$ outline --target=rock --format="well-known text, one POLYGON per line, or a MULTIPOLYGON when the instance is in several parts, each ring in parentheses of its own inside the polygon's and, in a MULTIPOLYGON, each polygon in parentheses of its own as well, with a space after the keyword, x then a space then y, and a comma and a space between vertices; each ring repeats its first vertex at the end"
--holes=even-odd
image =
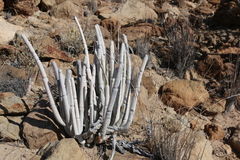
POLYGON ((232 150, 231 146, 227 144, 223 144, 222 147, 225 151, 225 153, 229 155, 232 154, 232 150))
POLYGON ((1 12, 4 8, 4 1, 2 0, 0 0, 0 10, 1 12))
POLYGON ((41 57, 46 58, 50 58, 57 59, 68 62, 72 62, 73 60, 73 58, 69 56, 66 52, 62 51, 59 49, 51 45, 46 45, 48 46, 44 46, 41 48, 41 52, 44 53, 41 57))
POLYGON ((102 24, 103 28, 107 29, 110 33, 113 40, 117 35, 117 34, 119 31, 121 27, 121 23, 118 21, 114 19, 110 18, 109 19, 105 19, 101 21, 101 26, 102 24))
POLYGON ((1 67, 1 75, 0 79, 2 82, 5 78, 5 80, 9 80, 13 78, 13 77, 21 79, 27 79, 27 76, 26 71, 22 70, 24 69, 19 69, 11 66, 9 65, 4 65, 2 66, 1 67))
POLYGON ((5 44, 12 40, 13 39, 15 35, 18 30, 23 30, 23 27, 14 25, 9 23, 4 19, 1 16, 0 19, 0 44, 5 44))
POLYGON ((84 153, 83 149, 79 147, 79 146, 75 139, 71 138, 66 138, 68 139, 63 139, 58 142, 53 142, 49 143, 44 146, 38 151, 37 156, 33 156, 32 160, 36 160, 40 158, 41 155, 41 159, 52 160, 60 160, 58 159, 67 160, 69 159, 74 160, 90 160, 90 157, 87 156, 86 153, 84 153))
POLYGON ((239 54, 239 50, 240 51, 238 47, 231 47, 230 45, 226 45, 224 46, 218 48, 220 49, 217 49, 217 54, 239 54))
POLYGON ((28 16, 32 15, 32 14, 38 10, 38 9, 37 5, 38 6, 40 2, 40 0, 23 0, 19 1, 19 0, 18 1, 14 0, 9 0, 5 1, 5 4, 6 8, 13 8, 17 14, 22 14, 28 16))
POLYGON ((23 117, 24 116, 20 116, 8 117, 0 116, 0 137, 5 139, 8 140, 21 140, 20 133, 20 125, 22 121, 23 117))
POLYGON ((230 145, 238 152, 240 152, 240 124, 238 124, 234 133, 230 139, 230 145))
POLYGON ((223 73, 224 67, 223 59, 219 56, 221 55, 208 55, 206 56, 202 56, 198 61, 196 64, 196 69, 199 74, 205 78, 214 78, 216 79, 221 78, 223 73))
POLYGON ((48 106, 47 101, 43 100, 41 100, 36 108, 33 109, 26 117, 23 123, 23 136, 25 139, 29 148, 32 149, 38 149, 46 144, 50 142, 58 141, 64 137, 63 132, 64 134, 63 128, 59 127, 55 121, 55 119, 52 112, 48 106))
POLYGON ((137 0, 128 0, 123 6, 119 8, 116 12, 112 13, 101 13, 98 15, 104 19, 113 18, 121 23, 121 25, 125 25, 133 23, 135 23, 140 20, 147 20, 151 19, 151 20, 155 21, 158 17, 154 10, 150 8, 143 3, 137 0))
POLYGON ((50 11, 50 15, 51 15, 57 18, 73 18, 75 16, 82 16, 82 12, 81 7, 76 5, 72 2, 70 1, 66 1, 64 2, 63 2, 53 7, 50 11))
POLYGON ((168 106, 175 108, 176 111, 183 114, 190 110, 194 107, 199 105, 205 102, 209 97, 208 91, 205 88, 202 82, 201 81, 185 80, 177 80, 168 82, 164 85, 163 85, 159 91, 160 94, 161 92, 161 100, 168 106))
POLYGON ((204 6, 200 6, 196 8, 195 9, 196 14, 205 15, 206 15, 210 16, 214 14, 214 11, 208 7, 204 6))
POLYGON ((195 139, 195 142, 191 151, 191 154, 189 160, 195 160, 200 158, 202 160, 213 160, 212 153, 212 147, 210 141, 206 139, 204 134, 202 132, 198 131, 193 135, 195 139))
POLYGON ((144 39, 149 36, 149 37, 154 36, 158 37, 161 36, 162 36, 163 30, 164 29, 156 25, 149 23, 140 23, 134 26, 126 27, 122 28, 122 34, 123 32, 126 36, 127 34, 128 41, 134 41, 138 39, 144 39))
POLYGON ((41 0, 41 3, 39 5, 40 10, 45 12, 49 10, 57 4, 56 1, 57 0, 41 0))
POLYGON ((240 25, 240 9, 238 3, 237 5, 237 1, 228 1, 218 8, 214 15, 213 20, 219 24, 221 25, 228 26, 240 25))
POLYGON ((13 46, 5 44, 0 44, 0 64, 5 61, 7 60, 14 61, 15 54, 17 49, 13 46))
POLYGON ((207 134, 208 135, 210 140, 222 140, 225 136, 225 134, 221 126, 214 124, 208 124, 204 126, 206 127, 205 128, 204 130, 207 134))
POLYGON ((201 107, 202 107, 203 115, 208 116, 213 116, 218 114, 219 113, 223 113, 225 110, 226 100, 222 99, 210 99, 206 101, 201 107))
POLYGON ((28 110, 23 102, 20 97, 16 96, 15 95, 14 93, 6 92, 4 93, 0 93, 0 115, 15 115, 24 114, 28 112, 30 110, 28 110))

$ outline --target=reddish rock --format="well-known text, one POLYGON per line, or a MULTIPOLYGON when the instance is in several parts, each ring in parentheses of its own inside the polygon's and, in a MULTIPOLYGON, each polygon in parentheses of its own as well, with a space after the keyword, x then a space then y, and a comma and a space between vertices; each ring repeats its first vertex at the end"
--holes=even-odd
POLYGON ((157 36, 157 37, 161 36, 163 32, 163 28, 160 27, 150 23, 140 23, 135 26, 126 27, 121 30, 126 36, 127 34, 127 37, 129 41, 133 41, 137 39, 145 38, 146 37, 157 36))
POLYGON ((3 0, 0 0, 0 10, 1 12, 4 8, 4 4, 3 0))
POLYGON ((206 55, 208 56, 201 57, 197 63, 196 64, 196 69, 199 74, 205 78, 221 78, 223 73, 224 67, 223 59, 222 59, 220 55, 206 55))
POLYGON ((27 108, 22 101, 20 97, 16 96, 15 95, 14 93, 6 92, 2 93, 0 93, 0 115, 9 115, 24 114, 28 112, 28 110, 27 108))
POLYGON ((14 57, 17 49, 13 46, 5 44, 0 44, 0 58, 2 62, 6 60, 13 60, 12 58, 14 57))
POLYGON ((62 51, 59 49, 51 45, 49 45, 42 47, 41 50, 44 54, 40 57, 50 58, 57 59, 68 62, 72 62, 73 60, 73 58, 69 56, 66 52, 62 51))
POLYGON ((112 36, 112 39, 114 39, 119 31, 121 27, 121 23, 118 21, 114 19, 108 18, 110 19, 105 19, 101 21, 101 25, 106 29, 109 31, 112 36))
POLYGON ((38 9, 37 5, 38 6, 40 2, 40 0, 19 0, 21 1, 17 0, 6 0, 5 3, 6 8, 13 8, 16 12, 17 15, 22 14, 28 16, 32 15, 32 14, 38 10, 38 9))
POLYGON ((182 114, 184 114, 188 111, 192 109, 194 107, 199 105, 203 103, 209 98, 209 94, 204 85, 201 81, 185 80, 174 80, 176 81, 171 81, 162 86, 159 92, 160 94, 161 92, 161 99, 167 106, 172 107, 178 112, 182 114))
POLYGON ((224 138, 225 134, 221 126, 214 124, 208 124, 206 125, 205 126, 204 131, 206 132, 209 137, 210 140, 222 140, 224 138))
POLYGON ((32 149, 38 149, 46 144, 50 142, 58 141, 64 137, 62 134, 64 133, 62 128, 59 127, 55 121, 55 119, 52 112, 48 106, 47 108, 48 105, 46 100, 41 100, 36 108, 31 111, 26 117, 23 123, 23 137, 25 138, 29 148, 32 149))

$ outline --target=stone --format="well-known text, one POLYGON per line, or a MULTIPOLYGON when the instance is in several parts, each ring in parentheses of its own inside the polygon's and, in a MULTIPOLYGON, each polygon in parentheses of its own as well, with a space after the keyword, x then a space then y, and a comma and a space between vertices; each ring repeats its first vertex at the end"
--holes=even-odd
POLYGON ((213 78, 217 79, 221 78, 224 70, 224 65, 223 60, 220 55, 208 55, 206 56, 202 56, 198 61, 196 64, 196 69, 198 73, 199 74, 205 78, 213 78))
POLYGON ((75 16, 82 16, 82 12, 81 7, 76 5, 72 2, 70 1, 66 1, 64 2, 63 2, 53 7, 50 11, 50 15, 51 15, 57 18, 73 18, 75 16))
POLYGON ((51 45, 45 45, 47 46, 43 46, 41 49, 41 52, 44 54, 40 56, 42 57, 45 58, 50 58, 57 59, 68 62, 72 62, 73 60, 74 59, 65 52, 51 45))
POLYGON ((58 141, 59 140, 63 138, 64 138, 64 133, 65 133, 62 127, 59 127, 58 123, 56 122, 52 112, 48 106, 47 101, 45 100, 40 100, 37 105, 26 117, 23 123, 23 137, 25 138, 27 145, 30 149, 38 149, 50 142, 58 141))
POLYGON ((4 1, 2 0, 0 0, 0 10, 1 12, 4 8, 4 1))
POLYGON ((8 60, 13 61, 15 56, 16 51, 17 49, 13 46, 6 44, 0 44, 0 59, 1 59, 0 61, 4 62, 4 61, 8 60))
POLYGON ((223 113, 225 110, 226 100, 224 99, 210 99, 208 100, 202 105, 203 115, 208 116, 213 116, 218 114, 219 113, 223 113))
POLYGON ((40 2, 40 0, 23 0, 19 1, 19 0, 18 1, 14 0, 9 0, 5 1, 5 4, 6 8, 13 8, 17 14, 20 14, 28 16, 33 15, 33 13, 37 11, 38 9, 37 5, 38 6, 40 2))
POLYGON ((138 39, 145 39, 146 37, 150 37, 154 36, 158 37, 163 35, 163 28, 153 24, 149 23, 140 23, 138 24, 133 26, 127 27, 122 28, 122 34, 123 32, 126 36, 127 34, 128 41, 134 41, 138 39))
POLYGON ((204 130, 207 134, 208 135, 210 140, 222 140, 225 136, 225 134, 221 126, 216 124, 208 124, 204 126, 206 127, 205 128, 204 130))
POLYGON ((190 110, 194 107, 204 103, 209 97, 209 94, 205 87, 201 81, 187 80, 176 80, 168 82, 160 88, 159 92, 161 95, 161 99, 167 106, 175 108, 175 111, 180 112, 178 113, 184 114, 190 110))
POLYGON ((90 160, 91 158, 87 156, 85 152, 84 153, 83 148, 80 148, 78 144, 74 138, 67 138, 59 141, 49 143, 44 146, 38 151, 37 156, 33 157, 32 160, 37 160, 41 155, 41 159, 52 160, 58 160, 60 159, 65 160, 69 159, 74 160, 90 160))
POLYGON ((4 19, 1 17, 0 18, 0 44, 6 44, 11 41, 14 37, 17 31, 19 30, 23 30, 23 27, 15 25, 9 23, 4 19))
POLYGON ((140 20, 146 20, 150 19, 154 21, 158 18, 157 13, 152 9, 145 4, 137 0, 128 0, 125 4, 116 11, 113 13, 109 13, 103 12, 105 13, 101 13, 98 15, 104 19, 113 18, 121 23, 121 25, 125 25, 135 23, 139 21, 140 20))
POLYGON ((22 121, 22 119, 25 117, 21 116, 17 116, 11 117, 0 116, 0 137, 5 139, 8 140, 12 140, 16 141, 17 140, 21 140, 20 133, 20 125, 22 121))
POLYGON ((0 115, 15 115, 24 114, 28 112, 29 111, 28 108, 26 108, 25 104, 23 102, 20 97, 16 96, 14 93, 8 92, 3 92, 5 93, 0 93, 0 115))
POLYGON ((201 160, 213 160, 212 153, 212 149, 213 151, 210 141, 206 139, 204 134, 202 132, 198 131, 197 132, 196 131, 194 135, 195 141, 195 142, 191 151, 191 154, 189 160, 195 160, 200 158, 201 156, 201 160))
POLYGON ((214 13, 214 11, 208 7, 204 6, 200 6, 196 8, 195 7, 195 11, 197 14, 204 15, 213 15, 214 13))
POLYGON ((236 128, 234 132, 234 133, 230 139, 230 145, 238 152, 240 152, 240 123, 239 123, 236 128))
POLYGON ((240 23, 240 7, 238 3, 237 5, 237 1, 229 1, 225 3, 218 8, 213 17, 213 20, 218 24, 226 26, 230 26, 239 25, 240 23))
POLYGON ((101 21, 101 25, 110 32, 112 39, 114 39, 117 35, 121 27, 121 23, 118 21, 114 19, 110 18, 109 19, 105 19, 101 21))
POLYGON ((49 10, 57 4, 56 0, 41 0, 41 3, 39 5, 40 10, 44 11, 45 12, 49 10))

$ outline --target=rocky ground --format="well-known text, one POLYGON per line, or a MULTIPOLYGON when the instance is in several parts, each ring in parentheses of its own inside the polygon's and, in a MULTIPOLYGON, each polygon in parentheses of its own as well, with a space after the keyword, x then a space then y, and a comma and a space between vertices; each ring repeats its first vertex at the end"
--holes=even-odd
MULTIPOLYGON (((118 41, 122 34, 127 35, 132 52, 131 57, 134 68, 133 73, 137 73, 143 57, 147 54, 151 56, 144 74, 137 104, 137 108, 132 126, 128 131, 118 134, 117 139, 131 141, 139 140, 145 143, 136 145, 145 151, 154 155, 156 159, 160 159, 160 149, 165 151, 161 156, 167 159, 174 159, 170 153, 175 153, 175 159, 181 159, 180 154, 184 152, 189 153, 188 159, 221 160, 240 159, 240 104, 238 95, 240 91, 239 70, 239 40, 240 6, 238 1, 230 0, 205 0, 193 1, 181 0, 177 1, 159 0, 25 0, 19 1, 9 0, 0 0, 0 145, 1 159, 30 159, 34 160, 47 159, 95 159, 108 159, 111 154, 111 144, 91 146, 81 146, 72 138, 68 137, 63 128, 55 120, 51 111, 41 77, 34 60, 21 37, 22 33, 26 35, 33 45, 43 64, 50 80, 51 90, 56 91, 51 61, 55 60, 62 69, 70 68, 75 72, 75 61, 83 58, 83 45, 73 16, 78 17, 82 26, 90 53, 91 64, 93 59, 95 36, 94 25, 99 23, 108 51, 110 40, 118 41)), ((152 159, 129 152, 122 154, 117 152, 114 159, 152 159)))

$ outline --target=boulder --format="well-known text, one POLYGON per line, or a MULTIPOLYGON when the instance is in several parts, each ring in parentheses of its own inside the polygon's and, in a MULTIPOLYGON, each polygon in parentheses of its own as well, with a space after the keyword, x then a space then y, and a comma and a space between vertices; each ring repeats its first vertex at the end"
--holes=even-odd
POLYGON ((60 160, 58 159, 67 160, 69 159, 74 160, 90 160, 91 158, 87 156, 85 152, 84 152, 82 147, 81 149, 75 139, 71 138, 66 138, 68 139, 63 139, 59 141, 49 143, 44 146, 38 151, 37 156, 35 156, 31 159, 34 160, 38 160, 42 159, 51 160, 60 160))
POLYGON ((238 3, 237 5, 237 1, 227 1, 227 2, 220 6, 215 13, 213 19, 216 23, 221 25, 228 26, 240 25, 240 7, 238 3))
POLYGON ((0 44, 0 64, 4 62, 6 60, 14 61, 15 54, 17 49, 13 46, 5 44, 0 44))
POLYGON ((52 112, 48 106, 48 105, 46 100, 41 100, 37 105, 26 117, 23 123, 23 136, 25 139, 29 148, 32 149, 38 149, 50 142, 58 141, 64 137, 63 132, 64 134, 64 132, 63 128, 59 127, 55 121, 55 119, 52 112))
POLYGON ((121 28, 123 29, 121 30, 123 34, 127 35, 128 40, 130 41, 134 41, 138 39, 144 39, 150 37, 155 36, 157 37, 162 36, 163 30, 164 29, 156 25, 149 23, 140 23, 138 24, 133 26, 121 28))
POLYGON ((137 0, 128 0, 126 3, 115 12, 113 13, 109 13, 105 12, 99 13, 99 16, 103 19, 113 18, 121 23, 121 25, 125 25, 138 22, 140 20, 146 21, 151 19, 151 20, 155 21, 158 17, 155 11, 149 7, 145 4, 137 0))
POLYGON ((240 152, 240 124, 238 124, 234 133, 230 139, 230 145, 238 152, 240 152))
POLYGON ((21 140, 20 133, 20 125, 22 121, 23 117, 24 116, 18 116, 10 117, 0 116, 0 137, 5 139, 8 140, 12 140, 16 141, 17 140, 21 140))
POLYGON ((19 0, 21 1, 17 0, 6 0, 5 3, 5 7, 8 8, 13 8, 15 10, 16 14, 20 14, 28 16, 32 15, 32 14, 38 10, 38 9, 37 5, 38 6, 40 2, 40 0, 19 0))
POLYGON ((69 56, 66 52, 62 51, 59 49, 51 45, 45 45, 47 46, 42 46, 41 51, 44 54, 40 57, 46 58, 50 58, 57 59, 68 62, 72 62, 73 60, 73 58, 69 56))
POLYGON ((73 18, 75 16, 82 16, 82 12, 83 12, 80 6, 78 6, 72 2, 70 1, 67 1, 63 2, 53 7, 50 11, 50 15, 51 15, 57 18, 73 18))
POLYGON ((1 12, 4 8, 4 1, 2 0, 0 0, 0 10, 1 12))
POLYGON ((205 102, 201 107, 202 107, 203 115, 208 116, 213 116, 218 114, 219 113, 223 113, 225 110, 226 100, 224 99, 219 99, 215 98, 217 99, 212 100, 214 99, 210 99, 205 102))
POLYGON ((203 160, 213 160, 212 153, 213 150, 211 145, 210 141, 206 139, 204 134, 202 132, 198 131, 193 135, 195 139, 194 142, 195 140, 195 142, 191 150, 191 154, 189 160, 194 160, 198 159, 203 160))
POLYGON ((184 114, 188 111, 192 109, 194 107, 204 103, 209 97, 209 94, 204 85, 201 81, 185 80, 177 80, 168 82, 164 85, 163 85, 159 91, 160 94, 161 92, 161 100, 168 106, 172 107, 178 112, 184 114))
POLYGON ((39 5, 39 9, 46 12, 47 11, 49 10, 57 4, 56 0, 41 0, 41 3, 39 5))
POLYGON ((4 19, 1 16, 0 19, 0 44, 5 44, 9 42, 13 39, 15 35, 18 30, 23 30, 23 27, 14 25, 9 23, 4 19))
POLYGON ((25 114, 29 111, 28 108, 26 108, 25 104, 23 102, 20 97, 16 96, 14 93, 8 92, 3 92, 5 93, 0 93, 0 115, 14 115, 25 114))
POLYGON ((220 125, 214 124, 209 124, 205 125, 204 131, 206 132, 209 137, 209 140, 222 140, 225 136, 225 135, 224 131, 220 125))
POLYGON ((220 55, 208 55, 206 56, 202 56, 198 61, 196 64, 196 69, 199 74, 205 78, 213 78, 217 79, 222 77, 223 72, 224 68, 224 65, 223 60, 220 55))

